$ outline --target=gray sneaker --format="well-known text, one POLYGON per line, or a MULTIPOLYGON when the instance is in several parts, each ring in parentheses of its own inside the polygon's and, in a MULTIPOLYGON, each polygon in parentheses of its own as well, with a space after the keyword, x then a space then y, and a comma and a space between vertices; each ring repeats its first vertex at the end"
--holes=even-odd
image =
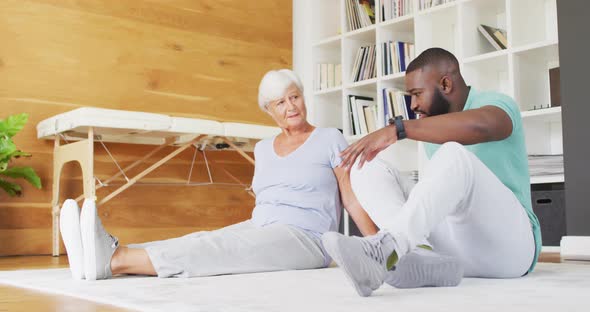
POLYGON ((344 272, 348 279, 353 285, 360 296, 366 297, 382 285, 387 271, 387 261, 389 256, 394 252, 396 247, 394 239, 390 234, 383 232, 365 238, 345 236, 339 233, 333 232, 327 232, 322 237, 322 242, 327 252, 334 260, 344 272))
POLYGON ((97 213, 96 205, 94 200, 86 199, 83 204, 80 220, 82 242, 84 250, 84 265, 86 280, 108 279, 112 276, 110 264, 112 256, 118 247, 118 239, 106 232, 97 213))
POLYGON ((74 199, 67 199, 63 204, 60 210, 60 216, 59 220, 60 224, 60 231, 66 250, 69 264, 73 279, 84 279, 84 255, 81 236, 80 221, 80 209, 74 199))
POLYGON ((394 270, 386 272, 385 282, 390 285, 397 288, 439 287, 449 287, 456 286, 461 282, 463 275, 463 267, 458 259, 450 256, 442 255, 427 249, 418 247, 411 252, 400 258, 394 270))

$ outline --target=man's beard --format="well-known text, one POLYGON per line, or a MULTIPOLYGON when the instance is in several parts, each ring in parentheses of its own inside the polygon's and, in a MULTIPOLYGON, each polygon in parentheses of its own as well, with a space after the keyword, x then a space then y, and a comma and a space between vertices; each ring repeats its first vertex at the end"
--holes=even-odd
POLYGON ((442 95, 441 91, 437 88, 435 88, 431 105, 430 110, 427 114, 429 115, 427 116, 435 116, 443 114, 449 113, 450 109, 450 102, 442 95))

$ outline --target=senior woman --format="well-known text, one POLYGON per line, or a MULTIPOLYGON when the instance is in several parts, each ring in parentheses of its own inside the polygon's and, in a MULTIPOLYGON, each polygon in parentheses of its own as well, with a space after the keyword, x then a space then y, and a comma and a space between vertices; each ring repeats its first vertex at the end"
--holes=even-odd
POLYGON ((338 166, 341 160, 339 154, 348 146, 343 136, 337 129, 313 127, 306 119, 307 114, 301 81, 291 70, 268 71, 260 83, 258 100, 260 108, 271 116, 282 130, 278 136, 257 142, 255 149, 255 171, 252 185, 256 198, 256 205, 249 220, 212 231, 198 232, 177 238, 120 247, 117 239, 105 231, 97 214, 94 201, 85 200, 81 213, 74 200, 67 200, 61 210, 60 227, 70 262, 70 267, 74 278, 92 280, 109 278, 114 274, 137 274, 164 277, 191 277, 284 270, 321 268, 327 266, 330 260, 321 243, 321 234, 337 230, 342 204, 365 235, 377 233, 376 227, 356 199, 351 189, 347 171, 338 166))

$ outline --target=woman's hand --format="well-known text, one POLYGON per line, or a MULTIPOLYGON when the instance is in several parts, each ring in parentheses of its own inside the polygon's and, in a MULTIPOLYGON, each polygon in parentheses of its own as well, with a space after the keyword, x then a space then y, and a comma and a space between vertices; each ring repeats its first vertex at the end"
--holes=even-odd
POLYGON ((361 168, 366 161, 371 161, 380 152, 397 141, 397 133, 394 126, 387 126, 383 128, 367 135, 344 150, 340 155, 342 159, 340 166, 346 170, 350 170, 358 157, 360 156, 359 168, 361 168))

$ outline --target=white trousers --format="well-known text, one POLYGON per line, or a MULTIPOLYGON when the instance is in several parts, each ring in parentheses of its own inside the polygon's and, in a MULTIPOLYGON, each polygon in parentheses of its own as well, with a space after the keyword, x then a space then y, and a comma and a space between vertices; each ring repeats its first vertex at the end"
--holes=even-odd
POLYGON ((351 173, 351 186, 360 203, 379 228, 392 234, 398 246, 398 255, 402 256, 427 239, 436 252, 454 256, 462 262, 466 277, 508 278, 522 276, 527 272, 534 258, 535 246, 531 225, 525 210, 514 194, 472 153, 456 142, 450 142, 442 145, 430 160, 416 185, 384 162, 378 159, 364 165, 360 171, 355 165, 351 173))
POLYGON ((159 277, 191 277, 287 270, 308 269, 321 268, 326 266, 326 261, 320 240, 312 235, 302 230, 292 226, 280 224, 273 224, 262 227, 255 225, 249 220, 216 230, 197 232, 180 237, 171 239, 140 244, 129 245, 130 248, 142 248, 146 250, 156 272, 159 277))

